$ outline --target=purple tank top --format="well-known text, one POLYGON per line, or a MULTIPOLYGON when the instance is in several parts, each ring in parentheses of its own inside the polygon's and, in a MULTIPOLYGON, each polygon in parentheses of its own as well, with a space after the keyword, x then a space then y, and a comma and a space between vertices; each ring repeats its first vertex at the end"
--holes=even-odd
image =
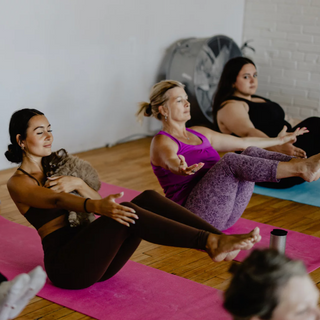
POLYGON ((176 175, 170 171, 159 166, 155 166, 151 163, 154 172, 157 177, 159 182, 163 189, 166 197, 181 205, 184 205, 190 193, 197 183, 199 182, 212 166, 217 163, 220 159, 218 152, 212 147, 208 139, 202 134, 191 129, 186 130, 198 137, 203 141, 200 145, 191 145, 183 143, 171 135, 161 130, 158 134, 166 135, 178 144, 179 147, 177 155, 183 155, 188 165, 189 166, 196 163, 203 162, 204 164, 203 168, 193 175, 185 176, 176 175))

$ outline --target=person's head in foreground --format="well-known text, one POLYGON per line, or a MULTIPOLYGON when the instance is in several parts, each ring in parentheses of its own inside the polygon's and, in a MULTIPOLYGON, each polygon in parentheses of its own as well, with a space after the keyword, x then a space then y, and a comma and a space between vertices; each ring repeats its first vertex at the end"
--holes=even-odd
POLYGON ((244 260, 242 264, 234 265, 230 268, 230 272, 234 274, 229 287, 224 294, 224 306, 226 310, 230 312, 234 320, 258 320, 262 319, 279 320, 313 320, 320 319, 320 310, 318 305, 319 293, 315 285, 309 276, 303 263, 298 260, 293 260, 283 255, 272 249, 256 250, 251 253, 249 257, 244 260))

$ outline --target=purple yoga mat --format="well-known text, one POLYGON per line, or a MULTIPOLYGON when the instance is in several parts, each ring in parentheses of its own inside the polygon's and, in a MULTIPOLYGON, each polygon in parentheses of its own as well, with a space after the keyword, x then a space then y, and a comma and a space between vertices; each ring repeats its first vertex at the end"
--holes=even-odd
MULTIPOLYGON (((222 292, 213 288, 137 263, 129 261, 120 272, 110 279, 104 282, 96 284, 86 289, 80 290, 67 290, 56 288, 48 281, 44 288, 39 292, 38 296, 97 319, 128 320, 210 320, 214 319, 221 320, 231 320, 231 318, 222 307, 222 292)), ((35 229, 20 225, 0 217, 0 271, 10 279, 23 272, 28 272, 38 265, 43 265, 43 255, 41 241, 35 229)))
MULTIPOLYGON (((286 246, 286 254, 291 258, 303 260, 307 267, 308 272, 312 272, 320 266, 320 257, 319 252, 320 242, 320 238, 285 229, 284 230, 288 231, 286 246)), ((270 233, 276 227, 241 218, 240 218, 234 226, 224 231, 227 234, 236 234, 247 233, 251 231, 256 227, 260 227, 260 232, 262 236, 262 240, 257 244, 256 244, 252 250, 256 248, 265 248, 269 247, 270 233)), ((123 188, 109 184, 102 183, 100 193, 103 197, 113 193, 118 193, 124 190, 124 196, 125 200, 120 201, 129 201, 140 193, 137 191, 123 188)), ((235 260, 239 261, 243 261, 245 257, 249 255, 250 251, 241 251, 238 255, 235 260)))

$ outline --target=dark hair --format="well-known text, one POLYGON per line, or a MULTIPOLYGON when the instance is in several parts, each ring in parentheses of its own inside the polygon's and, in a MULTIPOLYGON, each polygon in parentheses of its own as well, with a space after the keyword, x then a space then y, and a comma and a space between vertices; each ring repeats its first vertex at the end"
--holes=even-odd
POLYGON ((221 105, 227 98, 233 94, 234 90, 233 85, 236 81, 237 76, 244 65, 249 64, 255 65, 253 61, 247 58, 243 57, 237 57, 229 60, 225 65, 223 70, 214 96, 213 105, 213 123, 217 126, 216 121, 217 123, 217 112, 222 108, 221 105))
POLYGON ((229 287, 224 294, 224 308, 232 314, 234 320, 250 320, 253 316, 257 316, 263 319, 271 319, 273 311, 279 302, 279 292, 293 276, 303 276, 307 274, 304 264, 298 260, 293 260, 273 249, 267 249, 263 250, 255 250, 244 260, 242 264, 232 265, 229 271, 234 274, 229 287))
POLYGON ((26 132, 29 126, 29 120, 33 117, 37 115, 44 115, 43 113, 35 109, 22 109, 15 112, 12 116, 10 120, 9 128, 9 132, 11 144, 8 145, 8 149, 5 153, 6 158, 11 162, 16 163, 21 163, 22 161, 23 152, 16 140, 16 137, 19 133, 21 136, 21 141, 26 139, 26 132))

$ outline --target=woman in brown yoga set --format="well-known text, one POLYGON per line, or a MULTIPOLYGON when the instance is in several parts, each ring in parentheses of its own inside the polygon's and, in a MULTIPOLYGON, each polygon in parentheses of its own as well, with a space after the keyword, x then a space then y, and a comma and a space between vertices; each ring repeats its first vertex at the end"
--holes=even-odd
POLYGON ((199 249, 206 251, 213 261, 232 260, 241 249, 248 250, 261 239, 258 228, 245 235, 225 235, 200 218, 181 206, 163 197, 154 191, 145 191, 131 201, 119 204, 115 203, 115 198, 120 198, 122 194, 112 194, 103 199, 83 181, 77 177, 62 176, 52 180, 46 180, 42 165, 42 158, 50 155, 53 138, 50 124, 42 112, 32 109, 22 109, 12 114, 9 129, 11 143, 5 154, 8 160, 21 165, 9 180, 7 185, 11 196, 19 210, 37 230, 42 240, 45 267, 49 278, 55 286, 68 289, 80 289, 88 287, 96 282, 108 280, 121 269, 135 251, 142 239, 158 244, 199 249), (102 216, 90 224, 72 229, 67 222, 68 210, 94 212, 102 216), (73 189, 77 191, 82 197, 69 194, 73 189))

